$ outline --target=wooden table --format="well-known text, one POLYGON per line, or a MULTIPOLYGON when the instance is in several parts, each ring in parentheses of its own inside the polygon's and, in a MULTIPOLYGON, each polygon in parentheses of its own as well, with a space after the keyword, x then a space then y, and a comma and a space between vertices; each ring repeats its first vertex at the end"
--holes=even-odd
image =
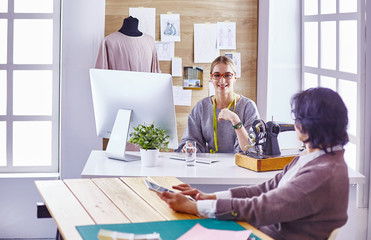
MULTIPOLYGON (((77 240, 81 238, 75 227, 81 225, 128 223, 189 219, 194 219, 198 218, 197 216, 175 212, 169 208, 167 204, 160 199, 155 192, 148 190, 143 181, 144 177, 125 177, 121 178, 103 178, 54 180, 35 181, 36 186, 40 193, 62 236, 66 240, 77 240)), ((174 177, 146 177, 150 180, 168 188, 183 182, 174 177)), ((254 234, 262 239, 272 239, 249 224, 245 222, 237 222, 245 228, 251 230, 254 234)))

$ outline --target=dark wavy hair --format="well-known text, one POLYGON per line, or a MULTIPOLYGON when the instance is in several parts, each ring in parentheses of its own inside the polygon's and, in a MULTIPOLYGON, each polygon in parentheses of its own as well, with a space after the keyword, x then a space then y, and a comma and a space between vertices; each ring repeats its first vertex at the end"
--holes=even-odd
POLYGON ((310 143, 312 148, 318 148, 324 150, 327 154, 329 147, 332 154, 333 150, 333 146, 340 145, 344 146, 349 141, 347 131, 348 120, 347 109, 339 94, 330 89, 318 87, 320 88, 312 88, 299 93, 295 95, 291 98, 291 106, 295 121, 295 125, 301 127, 301 132, 308 135, 308 139, 303 142, 310 143))

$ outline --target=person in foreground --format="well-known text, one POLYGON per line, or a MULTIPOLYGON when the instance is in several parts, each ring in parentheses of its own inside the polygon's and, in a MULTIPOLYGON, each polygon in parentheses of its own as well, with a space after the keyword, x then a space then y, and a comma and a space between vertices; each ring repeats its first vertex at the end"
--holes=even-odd
POLYGON ((186 184, 172 187, 182 191, 178 193, 163 192, 159 195, 173 210, 198 215, 204 217, 226 220, 244 220, 251 224, 275 239, 327 239, 333 230, 346 224, 349 189, 349 183, 347 167, 343 157, 344 153, 343 147, 348 141, 347 128, 348 120, 346 107, 338 94, 330 89, 322 88, 313 88, 294 95, 291 102, 297 136, 300 141, 304 142, 306 149, 271 180, 257 186, 244 186, 210 194, 204 193, 186 184), (190 201, 184 195, 191 195, 197 201, 190 201))
POLYGON ((248 145, 248 134, 246 130, 250 128, 252 124, 259 116, 255 102, 248 98, 238 94, 234 93, 234 85, 237 79, 236 74, 236 68, 234 63, 230 58, 223 56, 218 56, 212 63, 210 69, 210 78, 215 89, 215 96, 207 97, 199 101, 194 107, 189 115, 187 125, 178 148, 176 152, 185 152, 185 144, 187 140, 191 140, 196 141, 197 146, 197 151, 202 153, 209 152, 239 152, 245 150, 245 146, 248 145))

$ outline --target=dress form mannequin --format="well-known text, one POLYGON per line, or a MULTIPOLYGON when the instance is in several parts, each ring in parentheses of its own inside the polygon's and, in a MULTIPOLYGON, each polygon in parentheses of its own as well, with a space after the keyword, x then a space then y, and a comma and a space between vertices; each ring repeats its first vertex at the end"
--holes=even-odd
POLYGON ((129 16, 129 17, 124 19, 123 24, 120 30, 118 31, 128 36, 136 37, 141 36, 142 36, 142 31, 141 33, 138 29, 139 20, 136 18, 131 17, 133 16, 129 16))

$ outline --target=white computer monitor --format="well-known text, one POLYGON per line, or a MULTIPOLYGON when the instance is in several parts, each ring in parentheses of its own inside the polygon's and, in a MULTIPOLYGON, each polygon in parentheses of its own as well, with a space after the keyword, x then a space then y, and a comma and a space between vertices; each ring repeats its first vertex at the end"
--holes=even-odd
POLYGON ((129 161, 134 160, 139 160, 139 158, 125 153, 126 142, 129 138, 130 131, 139 124, 154 124, 165 130, 170 137, 169 148, 174 149, 178 147, 177 130, 172 85, 172 78, 170 74, 153 73, 126 71, 99 69, 90 69, 90 77, 95 119, 97 135, 106 138, 110 138, 106 151, 106 155, 111 158, 129 161))

